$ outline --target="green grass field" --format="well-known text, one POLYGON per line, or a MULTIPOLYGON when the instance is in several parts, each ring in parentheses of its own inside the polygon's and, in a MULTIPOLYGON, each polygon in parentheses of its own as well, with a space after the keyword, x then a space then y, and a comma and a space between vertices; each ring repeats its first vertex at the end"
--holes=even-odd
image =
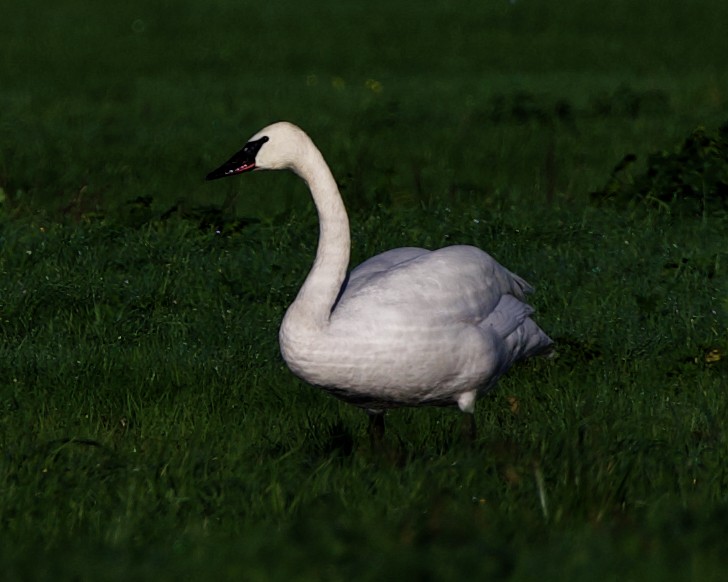
POLYGON ((59 4, 30 0, 5 8, 0 27, 0 571, 2 580, 533 580, 722 580, 728 567, 728 210, 728 150, 717 140, 693 150, 680 145, 697 127, 714 137, 728 120, 727 5, 717 0, 686 3, 472 2, 465 1, 340 3, 136 2, 110 6, 79 0, 59 4), (207 184, 202 179, 267 122, 292 120, 310 133, 330 163, 351 214, 354 263, 394 246, 476 244, 534 284, 538 323, 557 341, 558 357, 517 366, 477 405, 478 440, 470 446, 459 439, 460 412, 446 408, 391 411, 384 451, 370 445, 364 413, 296 380, 282 362, 277 345, 278 324, 310 267, 317 239, 317 219, 304 185, 291 174, 263 173, 207 184), (590 193, 608 188, 614 167, 629 153, 638 161, 617 175, 630 193, 651 179, 649 196, 600 200, 590 193))

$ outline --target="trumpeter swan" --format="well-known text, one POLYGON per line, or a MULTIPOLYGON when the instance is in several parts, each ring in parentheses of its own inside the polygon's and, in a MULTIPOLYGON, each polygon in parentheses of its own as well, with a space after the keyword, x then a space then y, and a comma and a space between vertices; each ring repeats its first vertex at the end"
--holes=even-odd
POLYGON ((531 288, 523 279, 507 270, 485 252, 473 246, 450 246, 434 251, 409 247, 390 250, 369 259, 347 274, 350 252, 350 234, 347 214, 333 175, 313 141, 296 125, 279 121, 259 131, 229 161, 207 175, 207 181, 255 170, 292 170, 309 185, 321 224, 316 259, 294 302, 289 306, 280 328, 279 339, 282 356, 294 374, 344 400, 368 410, 376 420, 372 423, 383 430, 382 410, 395 407, 429 405, 457 405, 474 428, 472 417, 477 397, 489 391, 514 362, 535 355, 549 352, 553 341, 531 320, 532 308, 522 301, 531 288))

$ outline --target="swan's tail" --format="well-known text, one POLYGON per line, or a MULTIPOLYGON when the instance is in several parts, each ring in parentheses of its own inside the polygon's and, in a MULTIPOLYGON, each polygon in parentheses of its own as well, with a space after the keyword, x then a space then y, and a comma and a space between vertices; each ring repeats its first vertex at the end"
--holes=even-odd
POLYGON ((522 332, 518 339, 519 353, 517 357, 518 360, 532 357, 533 356, 555 356, 554 343, 552 339, 544 333, 532 319, 527 318, 524 322, 522 327, 517 330, 522 332))
POLYGON ((529 316, 535 311, 527 304, 511 295, 504 295, 492 313, 483 321, 482 326, 497 334, 505 342, 508 347, 512 362, 538 355, 548 355, 553 349, 553 342, 538 326, 529 316))
POLYGON ((512 291, 518 299, 524 299, 526 294, 530 294, 533 293, 534 289, 526 280, 519 276, 514 273, 510 272, 510 274, 515 284, 512 287, 512 291))

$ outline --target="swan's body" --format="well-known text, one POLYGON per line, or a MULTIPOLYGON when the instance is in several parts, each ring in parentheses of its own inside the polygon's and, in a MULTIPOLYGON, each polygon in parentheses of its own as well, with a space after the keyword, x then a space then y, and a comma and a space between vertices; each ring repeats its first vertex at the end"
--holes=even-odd
POLYGON ((229 162, 208 175, 208 180, 256 169, 290 169, 304 179, 310 188, 320 219, 320 238, 314 265, 282 322, 279 337, 282 356, 294 374, 344 400, 370 410, 419 405, 458 405, 463 412, 473 413, 477 397, 490 389, 515 361, 549 351, 553 341, 530 319, 532 308, 522 301, 530 286, 483 251, 471 246, 452 246, 433 251, 417 248, 401 248, 384 252, 362 263, 346 277, 349 259, 350 241, 348 218, 334 178, 318 149, 304 132, 290 123, 276 123, 261 130, 229 162))

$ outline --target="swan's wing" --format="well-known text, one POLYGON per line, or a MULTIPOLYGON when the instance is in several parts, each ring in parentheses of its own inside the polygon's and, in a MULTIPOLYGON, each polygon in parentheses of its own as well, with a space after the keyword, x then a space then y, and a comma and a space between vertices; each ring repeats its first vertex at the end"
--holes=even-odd
POLYGON ((370 279, 375 278, 380 274, 418 257, 431 252, 425 249, 413 247, 403 247, 387 251, 370 258, 362 263, 352 270, 348 277, 345 290, 345 294, 354 294, 359 289, 365 286, 370 279))
POLYGON ((431 252, 425 249, 413 247, 404 247, 389 250, 368 259, 351 271, 350 279, 354 279, 389 269, 394 266, 431 252))
POLYGON ((342 293, 334 314, 346 318, 374 318, 381 321, 415 323, 455 321, 479 323, 492 313, 503 296, 508 294, 520 299, 532 289, 526 282, 503 267, 488 254, 473 246, 453 246, 433 251, 412 248, 396 249, 372 258, 353 271, 342 293))

